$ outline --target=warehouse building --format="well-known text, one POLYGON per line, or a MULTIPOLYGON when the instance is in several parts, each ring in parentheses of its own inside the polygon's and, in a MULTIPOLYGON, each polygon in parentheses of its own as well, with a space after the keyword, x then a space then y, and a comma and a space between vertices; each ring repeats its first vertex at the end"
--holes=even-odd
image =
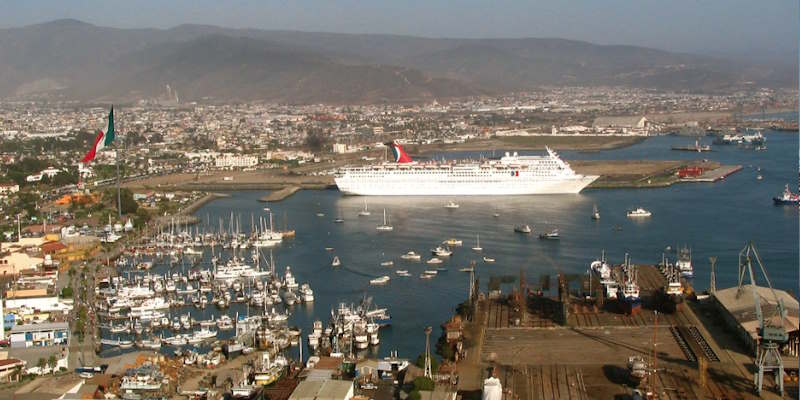
MULTIPOLYGON (((759 322, 756 316, 753 292, 753 284, 741 285, 741 293, 738 287, 734 287, 717 290, 712 297, 716 303, 724 320, 728 326, 755 355, 758 344, 758 337, 757 330, 759 326, 759 322)), ((798 328, 800 321, 798 317, 798 301, 787 292, 774 288, 775 296, 768 287, 756 286, 762 312, 765 318, 777 316, 777 303, 774 296, 783 301, 787 314, 783 322, 784 327, 789 335, 789 340, 781 350, 782 354, 794 357, 798 357, 798 343, 800 338, 798 328)))
POLYGON ((56 322, 52 323, 30 324, 13 326, 9 335, 10 345, 12 348, 31 347, 38 347, 60 345, 69 345, 69 327, 67 322, 56 322))

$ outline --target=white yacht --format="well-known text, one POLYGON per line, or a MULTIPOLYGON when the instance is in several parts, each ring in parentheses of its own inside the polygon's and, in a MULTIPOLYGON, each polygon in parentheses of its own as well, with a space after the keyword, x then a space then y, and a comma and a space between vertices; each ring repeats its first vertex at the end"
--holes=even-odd
POLYGON ((389 282, 390 278, 390 277, 385 275, 378 278, 371 279, 370 282, 371 285, 381 285, 385 284, 389 282))
POLYGON ((402 260, 415 261, 420 261, 421 259, 421 255, 413 251, 408 251, 408 252, 400 256, 402 260))
POLYGON ((627 217, 635 218, 642 217, 649 217, 652 215, 651 212, 643 208, 640 207, 633 210, 627 212, 627 217))

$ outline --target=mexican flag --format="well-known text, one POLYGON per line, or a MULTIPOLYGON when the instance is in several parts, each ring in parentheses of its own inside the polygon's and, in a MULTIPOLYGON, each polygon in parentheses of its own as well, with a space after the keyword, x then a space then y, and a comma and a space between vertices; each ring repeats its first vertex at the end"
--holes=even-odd
POLYGON ((113 106, 112 106, 108 115, 107 127, 104 132, 102 129, 98 133, 92 147, 86 154, 80 162, 87 163, 92 161, 101 150, 111 144, 115 137, 114 123, 113 106))

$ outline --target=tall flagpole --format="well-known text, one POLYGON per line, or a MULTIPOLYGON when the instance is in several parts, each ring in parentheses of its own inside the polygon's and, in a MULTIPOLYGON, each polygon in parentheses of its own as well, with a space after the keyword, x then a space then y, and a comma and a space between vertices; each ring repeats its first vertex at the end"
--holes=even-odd
MULTIPOLYGON (((116 158, 117 186, 117 192, 118 212, 119 220, 122 221, 121 200, 120 175, 120 158, 121 156, 120 147, 118 144, 116 154, 115 160, 116 158)), ((122 128, 120 130, 120 140, 122 140, 122 136, 121 134, 122 128)), ((121 118, 120 121, 121 123, 121 118)), ((121 124, 120 127, 121 128, 121 124)))

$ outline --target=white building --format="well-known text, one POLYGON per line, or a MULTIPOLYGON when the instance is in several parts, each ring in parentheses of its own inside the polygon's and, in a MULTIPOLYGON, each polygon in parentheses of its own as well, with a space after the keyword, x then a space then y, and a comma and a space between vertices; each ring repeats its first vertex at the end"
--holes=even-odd
POLYGON ((16 193, 19 191, 19 185, 15 183, 0 183, 0 195, 6 195, 16 193))
POLYGON ((240 168, 253 167, 257 165, 259 161, 257 156, 245 155, 237 155, 229 153, 224 154, 220 155, 215 159, 215 166, 218 168, 240 168))

